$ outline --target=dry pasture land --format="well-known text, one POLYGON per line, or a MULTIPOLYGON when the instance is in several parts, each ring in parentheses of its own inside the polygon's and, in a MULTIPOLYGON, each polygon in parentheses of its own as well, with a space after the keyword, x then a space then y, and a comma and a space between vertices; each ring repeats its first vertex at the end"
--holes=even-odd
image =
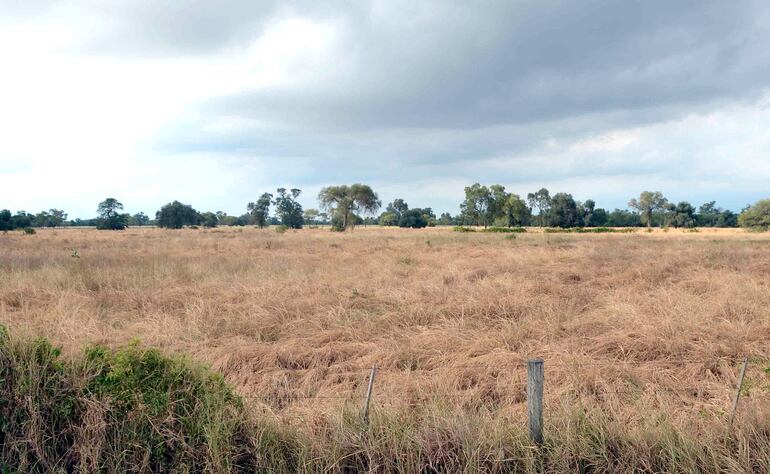
MULTIPOLYGON (((444 468, 506 470, 506 458, 518 452, 505 443, 525 442, 525 360, 536 355, 545 358, 545 431, 554 444, 546 469, 640 469, 767 470, 770 463, 770 374, 770 235, 736 230, 662 231, 621 234, 513 234, 457 233, 445 228, 410 230, 359 227, 345 234, 314 228, 280 233, 267 229, 233 228, 169 230, 134 228, 121 232, 72 229, 40 230, 36 235, 0 234, 0 321, 17 334, 49 337, 71 358, 89 344, 120 346, 135 338, 169 353, 185 353, 219 371, 245 399, 252 412, 314 442, 330 460, 350 446, 366 456, 366 467, 373 470, 430 464, 436 458, 444 468), (362 405, 368 367, 378 365, 371 421, 380 430, 366 438, 352 436, 348 417, 362 405), (734 427, 727 426, 739 366, 745 355, 750 361, 734 427), (419 454, 403 454, 417 445, 419 454)), ((525 454, 524 469, 535 469, 536 455, 525 454)))

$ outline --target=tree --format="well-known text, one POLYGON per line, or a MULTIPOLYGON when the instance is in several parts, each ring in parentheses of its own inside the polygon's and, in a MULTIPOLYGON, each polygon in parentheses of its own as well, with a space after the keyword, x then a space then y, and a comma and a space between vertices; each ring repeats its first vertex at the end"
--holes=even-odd
POLYGON ((359 184, 354 184, 350 186, 345 185, 335 186, 331 186, 322 188, 318 196, 321 208, 331 212, 332 214, 332 225, 337 228, 343 230, 347 229, 351 224, 351 215, 357 212, 370 213, 375 212, 382 206, 377 194, 367 185, 359 184))
POLYGON ((424 209, 414 208, 403 212, 398 222, 399 227, 406 228, 425 228, 428 224, 428 220, 425 216, 433 212, 429 208, 427 214, 424 209))
POLYGON ((546 216, 550 210, 551 202, 550 192, 545 188, 542 188, 534 193, 528 193, 527 199, 529 206, 533 211, 536 209, 538 210, 538 226, 544 226, 546 221, 546 216))
POLYGON ((204 212, 200 214, 200 224, 207 228, 212 228, 217 227, 218 223, 219 223, 217 215, 211 212, 204 212))
POLYGON ((641 220, 639 214, 626 210, 616 209, 609 213, 606 224, 611 227, 637 227, 641 225, 641 220))
POLYGON ((186 225, 199 225, 201 218, 200 214, 190 205, 184 204, 176 200, 163 206, 156 214, 157 225, 162 228, 179 229, 186 225))
POLYGON ((601 208, 595 208, 591 213, 584 217, 584 225, 588 227, 602 227, 608 225, 609 217, 610 217, 608 213, 605 209, 601 208))
POLYGON ((10 210, 4 209, 0 211, 0 231, 6 231, 13 230, 14 228, 12 217, 10 210))
POLYGON ((128 214, 119 213, 119 211, 123 210, 123 204, 118 201, 114 198, 107 198, 98 205, 97 211, 98 217, 96 221, 96 228, 102 230, 122 230, 126 228, 128 223, 128 214))
POLYGON ((273 203, 276 208, 276 214, 280 221, 281 225, 291 228, 302 228, 304 223, 302 206, 295 199, 301 194, 301 190, 294 188, 287 193, 286 188, 278 188, 276 197, 273 203))
POLYGON ((303 218, 306 223, 310 224, 314 224, 318 223, 319 218, 320 214, 319 210, 312 208, 306 209, 303 213, 303 218))
POLYGON ((696 217, 697 225, 707 227, 736 227, 738 215, 732 211, 723 209, 716 206, 716 201, 711 201, 700 206, 696 217))
POLYGON ((250 213, 252 222, 259 227, 263 228, 267 225, 267 221, 269 213, 269 209, 273 195, 269 193, 263 193, 256 202, 249 202, 247 206, 247 211, 250 213))
POLYGON ((34 217, 34 225, 38 227, 57 227, 62 225, 66 219, 67 215, 64 211, 56 209, 50 209, 47 211, 42 211, 34 217))
POLYGON ((738 222, 741 227, 747 228, 753 230, 766 230, 770 229, 770 199, 760 200, 760 201, 746 209, 738 216, 738 222))
POLYGON ((461 206, 461 214, 475 225, 482 225, 486 228, 490 222, 490 204, 492 200, 492 194, 488 187, 475 183, 471 186, 465 187, 465 199, 461 206))
POLYGON ((395 215, 396 221, 400 220, 402 214, 409 210, 408 204, 402 199, 398 198, 389 204, 386 208, 386 212, 391 213, 395 215))
POLYGON ((440 225, 454 225, 457 223, 457 219, 453 217, 450 213, 444 211, 438 219, 437 222, 440 225))
POLYGON ((397 226, 399 223, 399 217, 394 212, 386 211, 380 215, 378 221, 379 225, 384 226, 397 226))
POLYGON ((663 210, 667 202, 667 200, 660 191, 653 192, 649 191, 643 191, 638 198, 631 199, 628 204, 629 207, 638 211, 642 218, 642 222, 646 224, 648 228, 653 226, 653 213, 657 211, 663 210))
POLYGON ((144 226, 149 225, 150 219, 144 212, 140 212, 133 215, 129 218, 128 224, 131 226, 144 226))
POLYGON ((671 205, 667 216, 669 224, 676 228, 684 227, 686 228, 695 227, 696 223, 695 209, 689 202, 681 202, 676 205, 671 205))
POLYGON ((553 196, 550 205, 550 209, 548 213, 547 220, 549 226, 566 228, 580 226, 583 224, 577 205, 571 194, 563 193, 558 193, 553 196))
POLYGON ((505 200, 502 207, 502 213, 508 227, 528 225, 531 217, 531 211, 524 200, 520 198, 517 194, 509 194, 505 200))

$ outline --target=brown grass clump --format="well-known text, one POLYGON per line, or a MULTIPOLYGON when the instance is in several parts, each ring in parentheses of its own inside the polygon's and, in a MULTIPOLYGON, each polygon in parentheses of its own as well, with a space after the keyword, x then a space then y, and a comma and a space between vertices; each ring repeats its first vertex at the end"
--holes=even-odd
MULTIPOLYGON (((525 359, 538 355, 546 360, 546 424, 552 436, 566 436, 555 452, 567 467, 582 468, 575 457, 589 448, 576 434, 600 426, 603 435, 615 435, 615 452, 639 456, 631 464, 655 471, 663 436, 695 435, 715 451, 710 466, 744 468, 754 454, 729 467, 731 449, 760 449, 768 429, 770 323, 770 235, 704 228, 697 234, 676 230, 619 234, 550 234, 529 231, 513 240, 491 233, 454 233, 449 229, 404 230, 372 228, 337 234, 316 228, 284 232, 222 228, 213 230, 130 229, 121 233, 78 229, 42 230, 35 235, 0 234, 0 321, 21 335, 45 336, 63 345, 64 357, 79 354, 84 345, 122 346, 135 337, 168 353, 186 353, 212 366, 245 397, 249 408, 316 441, 331 453, 352 442, 360 452, 375 452, 358 444, 378 441, 389 448, 361 465, 385 470, 411 446, 436 455, 435 466, 457 468, 457 459, 440 459, 459 438, 458 433, 491 433, 472 452, 501 460, 514 443, 504 427, 523 426, 525 359), (356 410, 364 394, 368 367, 379 366, 373 418, 381 426, 406 426, 408 438, 386 439, 391 432, 357 441, 335 439, 344 435, 342 413, 356 410), (738 417, 741 432, 728 442, 724 438, 739 362, 747 355, 751 358, 738 417)), ((691 445, 690 461, 707 455, 691 445)), ((474 463, 495 470, 492 458, 474 463)), ((98 432, 81 432, 79 438, 95 437, 98 432)))

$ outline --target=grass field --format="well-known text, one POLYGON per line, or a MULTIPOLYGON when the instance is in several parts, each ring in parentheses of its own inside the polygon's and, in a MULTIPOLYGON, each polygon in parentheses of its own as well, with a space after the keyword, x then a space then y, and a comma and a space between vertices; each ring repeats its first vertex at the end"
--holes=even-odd
POLYGON ((770 462, 770 234, 717 229, 621 234, 501 234, 459 233, 443 228, 411 230, 360 227, 345 234, 314 228, 282 233, 246 227, 171 231, 147 228, 116 232, 75 229, 40 230, 36 235, 0 234, 0 321, 20 337, 45 336, 62 347, 65 358, 78 356, 86 345, 122 346, 135 338, 168 354, 184 353, 213 367, 243 396, 250 414, 296 440, 304 470, 343 469, 347 463, 375 471, 420 469, 481 471, 640 470, 768 471, 770 462), (536 356, 545 358, 546 437, 551 440, 547 460, 527 446, 525 426, 525 359, 536 356), (375 386, 372 425, 366 435, 359 434, 355 415, 363 401, 368 367, 380 367, 375 386), (739 366, 744 356, 751 358, 734 428, 727 425, 739 366))

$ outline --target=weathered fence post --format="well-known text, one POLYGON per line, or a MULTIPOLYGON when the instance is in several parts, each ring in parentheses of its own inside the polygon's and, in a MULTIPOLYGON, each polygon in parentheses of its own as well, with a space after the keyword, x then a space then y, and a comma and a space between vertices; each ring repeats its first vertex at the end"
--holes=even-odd
POLYGON ((740 371, 739 376, 738 383, 733 403, 730 419, 730 425, 732 425, 734 417, 737 409, 738 403, 744 380, 745 372, 748 362, 748 357, 745 357, 740 371))
POLYGON ((373 366, 370 375, 366 395, 364 408, 363 413, 363 418, 364 422, 368 424, 369 418, 369 411, 370 403, 372 395, 374 382, 377 370, 377 366, 373 366))
POLYGON ((540 445, 543 441, 543 414, 542 409, 544 378, 544 361, 540 358, 528 360, 527 371, 527 408, 530 438, 535 444, 540 445))

